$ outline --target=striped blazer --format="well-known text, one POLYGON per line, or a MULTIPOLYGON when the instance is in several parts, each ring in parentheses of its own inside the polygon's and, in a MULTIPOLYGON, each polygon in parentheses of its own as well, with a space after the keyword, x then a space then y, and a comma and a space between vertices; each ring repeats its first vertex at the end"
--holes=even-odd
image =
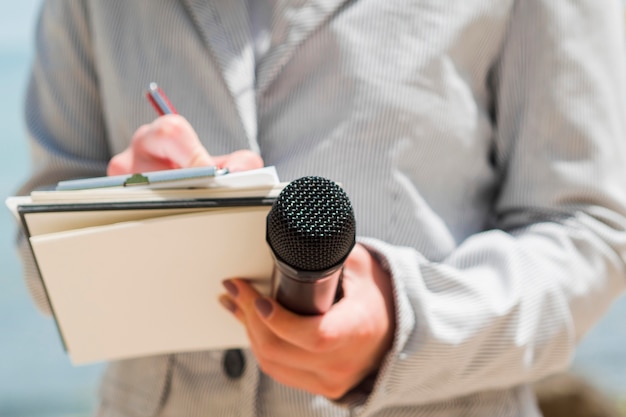
MULTIPOLYGON (((98 416, 538 416, 529 382, 568 367, 577 342, 623 290, 626 243, 626 160, 624 70, 620 1, 585 0, 277 0, 273 6, 271 46, 261 62, 254 62, 245 0, 45 0, 37 29, 36 52, 25 106, 33 157, 34 174, 22 190, 72 177, 103 174, 110 157, 126 148, 135 129, 155 118, 142 93, 151 80, 162 85, 181 114, 187 117, 211 153, 222 154, 244 148, 259 152, 267 165, 275 165, 283 181, 306 175, 322 175, 342 183, 354 204, 359 240, 378 256, 393 278, 397 326, 395 339, 370 391, 338 403, 280 385, 260 372, 250 351, 191 352, 113 362, 103 377, 98 416)), ((45 311, 40 281, 24 251, 26 278, 34 297, 45 311)))

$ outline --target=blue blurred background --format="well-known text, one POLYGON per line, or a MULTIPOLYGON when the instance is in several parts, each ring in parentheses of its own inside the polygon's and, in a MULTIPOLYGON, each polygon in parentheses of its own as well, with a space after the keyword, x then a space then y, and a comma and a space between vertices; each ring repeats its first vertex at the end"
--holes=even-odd
POLYGON ((104 366, 73 367, 65 356, 53 322, 39 313, 31 302, 21 276, 20 265, 13 247, 13 238, 15 231, 13 219, 4 206, 4 201, 26 177, 29 170, 29 159, 26 146, 22 111, 27 74, 32 52, 33 27, 40 0, 0 0, 0 117, 0 217, 0 417, 60 417, 89 415, 95 402, 98 378, 104 366))
MULTIPOLYGON (((0 210, 0 417, 25 417, 86 416, 91 413, 96 396, 98 378, 103 368, 102 364, 74 368, 65 356, 52 321, 39 313, 31 302, 21 276, 21 270, 13 247, 14 223, 8 211, 3 206, 0 210)), ((32 33, 39 0, 0 0, 0 92, 3 97, 0 101, 0 200, 4 201, 27 176, 29 166, 22 114, 23 101, 29 63, 32 56, 32 33)), ((571 370, 583 376, 617 401, 626 398, 626 298, 622 297, 613 307, 606 317, 583 341, 571 370)))

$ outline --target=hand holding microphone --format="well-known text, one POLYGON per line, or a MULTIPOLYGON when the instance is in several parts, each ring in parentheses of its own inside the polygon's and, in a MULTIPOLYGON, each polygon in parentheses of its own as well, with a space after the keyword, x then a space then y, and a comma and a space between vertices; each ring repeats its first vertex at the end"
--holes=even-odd
POLYGON ((260 294, 244 277, 231 279, 224 282, 227 293, 220 297, 220 301, 246 329, 255 358, 263 372, 282 384, 337 400, 351 389, 375 374, 393 341, 395 326, 394 300, 390 275, 363 245, 354 244, 354 215, 349 201, 341 188, 330 181, 316 177, 305 177, 287 186, 268 215, 267 226, 267 238, 276 259, 276 277, 279 281, 277 299, 268 298, 260 294), (342 297, 335 302, 338 288, 342 297))

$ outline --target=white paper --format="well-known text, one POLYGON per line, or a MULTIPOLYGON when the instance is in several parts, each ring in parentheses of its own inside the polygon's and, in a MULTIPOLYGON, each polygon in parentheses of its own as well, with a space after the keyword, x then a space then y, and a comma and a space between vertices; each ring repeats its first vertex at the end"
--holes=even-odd
POLYGON ((272 257, 265 240, 265 219, 270 207, 262 207, 234 208, 211 213, 191 213, 33 236, 31 241, 53 309, 72 362, 77 364, 165 353, 247 346, 248 342, 243 328, 217 301, 218 295, 224 293, 222 279, 237 277, 253 279, 258 289, 269 296, 271 291, 272 257))

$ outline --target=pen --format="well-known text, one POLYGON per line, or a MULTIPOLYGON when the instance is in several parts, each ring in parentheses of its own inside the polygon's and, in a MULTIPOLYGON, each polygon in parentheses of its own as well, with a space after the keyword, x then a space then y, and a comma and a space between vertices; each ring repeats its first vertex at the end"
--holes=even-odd
POLYGON ((146 94, 148 100, 160 116, 167 114, 177 114, 176 110, 160 87, 154 82, 149 83, 149 88, 146 94))

